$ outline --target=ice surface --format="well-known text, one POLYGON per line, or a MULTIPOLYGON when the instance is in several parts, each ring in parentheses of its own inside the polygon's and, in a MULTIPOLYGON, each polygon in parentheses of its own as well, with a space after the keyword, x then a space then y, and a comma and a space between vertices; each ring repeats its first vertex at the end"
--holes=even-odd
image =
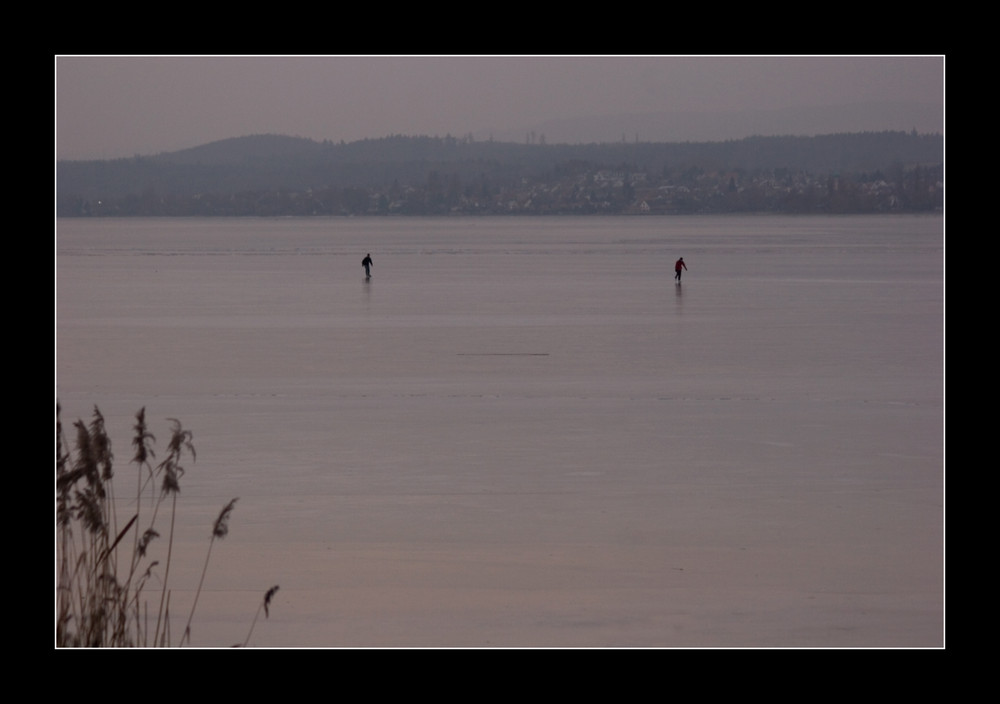
POLYGON ((266 588, 280 583, 269 618, 255 625, 253 645, 354 647, 939 646, 943 645, 943 226, 941 216, 874 217, 373 219, 59 220, 57 226, 57 391, 65 422, 102 410, 114 439, 119 476, 131 486, 131 425, 141 406, 162 448, 173 417, 193 432, 197 456, 181 483, 182 531, 172 569, 174 613, 183 615, 197 581, 214 518, 228 499, 239 496, 227 539, 215 547, 192 633, 194 646, 241 643, 266 588), (673 261, 683 255, 689 268, 680 287, 673 283, 673 261), (373 279, 365 283, 361 260, 370 251, 373 279))

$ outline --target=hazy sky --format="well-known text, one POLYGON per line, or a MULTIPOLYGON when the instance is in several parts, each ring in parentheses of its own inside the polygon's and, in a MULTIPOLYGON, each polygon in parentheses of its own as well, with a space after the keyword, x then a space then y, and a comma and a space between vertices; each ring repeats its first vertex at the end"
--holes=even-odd
POLYGON ((231 137, 269 133, 342 141, 384 137, 392 134, 453 136, 522 133, 552 120, 629 113, 767 110, 888 101, 929 103, 944 106, 944 57, 365 57, 118 57, 56 56, 55 65, 57 156, 70 159, 115 158, 177 150, 231 137))

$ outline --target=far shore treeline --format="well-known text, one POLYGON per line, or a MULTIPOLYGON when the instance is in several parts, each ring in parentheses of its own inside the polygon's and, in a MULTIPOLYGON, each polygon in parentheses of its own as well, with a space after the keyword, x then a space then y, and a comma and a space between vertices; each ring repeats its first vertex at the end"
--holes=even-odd
POLYGON ((528 215, 637 215, 650 214, 935 212, 943 208, 944 136, 888 131, 812 136, 753 137, 725 142, 548 144, 531 134, 524 144, 449 137, 391 137, 339 143, 276 135, 259 135, 228 139, 177 152, 113 160, 57 162, 56 212, 59 217, 153 216, 528 215))

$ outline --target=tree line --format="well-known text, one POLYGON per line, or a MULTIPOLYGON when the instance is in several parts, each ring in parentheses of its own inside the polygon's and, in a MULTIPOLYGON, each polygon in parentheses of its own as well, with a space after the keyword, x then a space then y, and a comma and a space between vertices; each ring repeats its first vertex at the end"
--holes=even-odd
POLYGON ((105 161, 61 161, 57 163, 57 214, 61 216, 433 214, 699 212, 789 211, 865 212, 888 209, 928 210, 943 203, 943 136, 900 132, 875 132, 804 137, 757 137, 721 142, 687 143, 519 144, 447 137, 390 137, 346 143, 319 142, 293 137, 262 135, 230 139, 179 152, 105 161))

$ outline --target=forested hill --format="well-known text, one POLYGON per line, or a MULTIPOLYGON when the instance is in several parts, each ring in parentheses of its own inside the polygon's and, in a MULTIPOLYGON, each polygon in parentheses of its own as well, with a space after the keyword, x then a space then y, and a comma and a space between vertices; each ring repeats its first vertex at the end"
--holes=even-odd
POLYGON ((639 213, 644 212, 807 211, 864 212, 889 209, 926 210, 941 206, 944 136, 899 132, 872 132, 805 137, 754 137, 726 142, 559 144, 476 141, 470 138, 397 136, 346 143, 319 142, 297 137, 262 135, 227 139, 184 151, 107 161, 61 161, 57 163, 57 214, 61 216, 112 215, 286 215, 496 213, 639 213))

